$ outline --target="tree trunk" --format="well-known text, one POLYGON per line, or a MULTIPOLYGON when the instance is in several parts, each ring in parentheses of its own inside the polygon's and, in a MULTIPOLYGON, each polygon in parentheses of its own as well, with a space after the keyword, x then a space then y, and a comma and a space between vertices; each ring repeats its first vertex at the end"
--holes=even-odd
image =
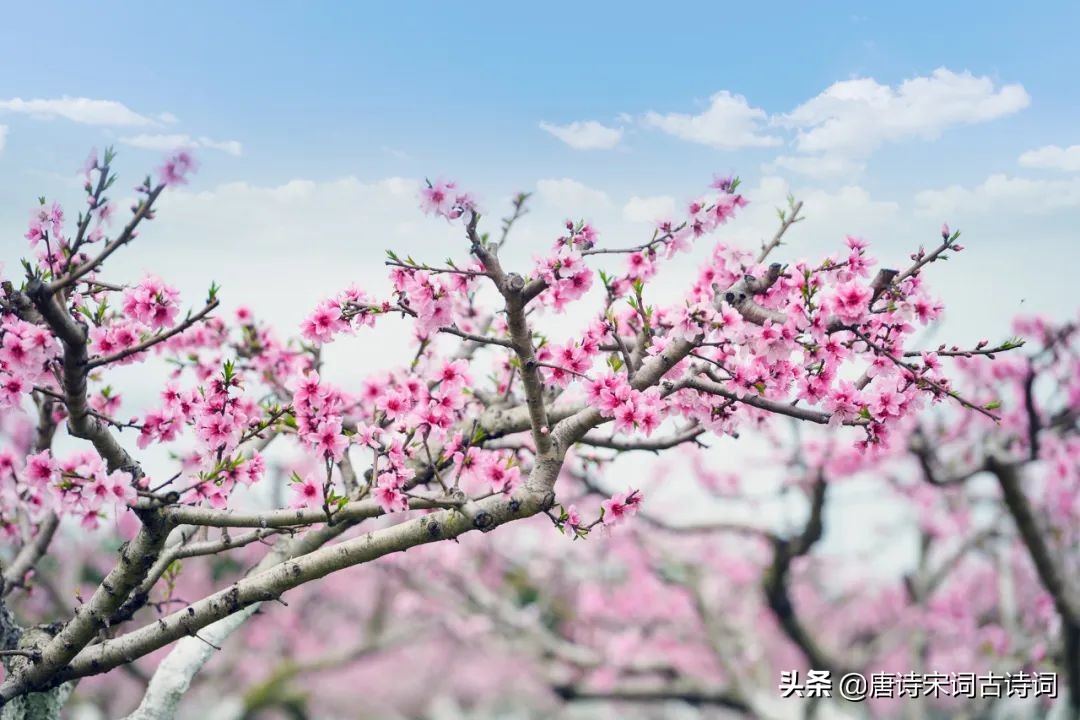
MULTIPOLYGON (((11 700, 0 709, 0 720, 60 720, 62 710, 74 688, 75 682, 68 682, 48 691, 28 694, 11 700)), ((28 649, 42 646, 52 639, 52 635, 41 629, 33 628, 21 632, 15 647, 23 649, 28 649)), ((17 670, 31 661, 24 657, 15 657, 8 662, 6 668, 9 673, 17 670)))

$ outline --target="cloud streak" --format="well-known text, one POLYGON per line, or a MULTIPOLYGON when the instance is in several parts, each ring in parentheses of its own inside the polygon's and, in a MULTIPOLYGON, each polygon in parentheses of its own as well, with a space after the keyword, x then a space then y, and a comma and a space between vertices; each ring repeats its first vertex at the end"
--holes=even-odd
POLYGON ((176 121, 176 117, 166 112, 154 117, 138 113, 117 101, 64 96, 60 98, 48 99, 37 98, 33 99, 14 98, 0 101, 0 112, 23 114, 44 119, 63 118, 73 122, 89 125, 125 127, 142 127, 159 125, 176 121))
POLYGON ((243 147, 241 143, 235 140, 219 141, 203 136, 196 138, 186 134, 140 134, 138 135, 121 137, 118 142, 133 147, 167 152, 179 148, 200 149, 211 149, 221 151, 234 156, 240 156, 243 152, 243 147))
POLYGON ((705 145, 720 150, 733 150, 748 147, 768 147, 780 145, 783 141, 780 137, 762 133, 768 117, 764 110, 750 106, 745 97, 733 94, 725 90, 712 95, 708 108, 696 115, 677 113, 662 114, 651 110, 645 115, 643 121, 645 125, 686 141, 705 145))
MULTIPOLYGON (((989 77, 939 68, 928 75, 912 77, 892 86, 867 77, 836 82, 789 112, 772 114, 752 105, 745 97, 723 89, 711 96, 708 106, 698 114, 649 112, 640 118, 641 125, 689 142, 723 151, 786 146, 787 150, 763 166, 764 172, 791 171, 817 179, 851 177, 863 171, 865 159, 881 146, 915 139, 932 140, 951 128, 987 122, 1019 112, 1030 104, 1030 96, 1021 84, 999 84, 989 77)), ((1080 147, 1062 148, 1051 146, 1023 155, 1021 165, 1074 170, 1080 166, 1080 147)))
POLYGON ((565 125, 557 125, 546 122, 540 122, 539 127, 572 148, 579 150, 613 149, 618 146, 622 139, 623 129, 606 126, 596 121, 590 120, 572 122, 565 125))
POLYGON ((1080 207, 1080 177, 1063 180, 1040 180, 1007 176, 1003 174, 990 175, 983 183, 973 187, 954 185, 945 188, 920 192, 915 197, 916 206, 920 213, 927 216, 946 218, 960 214, 971 216, 982 214, 1002 214, 1001 208, 1009 208, 1010 214, 1029 215, 1044 214, 1067 208, 1080 207))
POLYGON ((1067 172, 1080 172, 1080 145, 1073 145, 1066 148, 1055 145, 1049 145, 1023 153, 1019 159, 1019 164, 1026 167, 1059 170, 1067 172))
POLYGON ((1030 97, 1021 84, 996 86, 990 77, 977 77, 967 71, 957 73, 941 67, 930 75, 905 80, 895 87, 883 85, 871 78, 861 78, 834 83, 821 93, 788 113, 773 118, 776 125, 798 131, 794 146, 802 153, 839 153, 847 156, 864 157, 884 144, 913 138, 934 139, 950 127, 986 122, 1018 112, 1030 104, 1030 97))
POLYGON ((592 208, 605 207, 610 205, 610 199, 605 192, 592 188, 576 180, 568 178, 542 179, 537 182, 537 195, 539 200, 549 207, 566 212, 584 212, 592 208))

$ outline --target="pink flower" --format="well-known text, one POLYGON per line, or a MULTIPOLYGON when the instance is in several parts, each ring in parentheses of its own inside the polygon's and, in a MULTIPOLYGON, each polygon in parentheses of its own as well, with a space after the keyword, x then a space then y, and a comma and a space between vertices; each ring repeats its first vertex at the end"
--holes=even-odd
POLYGON ((342 422, 340 418, 335 417, 323 421, 313 433, 308 438, 316 452, 321 456, 337 461, 341 460, 345 450, 349 446, 349 441, 342 432, 342 422))
POLYGON ((342 318, 341 308, 336 301, 328 300, 320 303, 315 309, 302 323, 302 333, 305 338, 313 342, 325 343, 332 341, 334 335, 347 328, 347 324, 342 318))
POLYGON ((145 324, 156 330, 173 326, 179 310, 179 294, 177 290, 167 285, 156 276, 146 276, 137 286, 125 290, 122 305, 125 315, 132 319, 145 324))
POLYGON ((31 388, 27 382, 20 377, 13 375, 8 375, 0 374, 0 408, 7 408, 18 407, 22 401, 22 397, 30 392, 31 388))
POLYGON ((53 483, 57 479, 59 472, 57 464, 53 459, 49 450, 45 450, 35 455, 28 456, 25 471, 28 484, 43 486, 53 483))
POLYGON ((636 513, 640 506, 641 500, 641 495, 639 491, 635 490, 629 493, 618 493, 601 503, 603 511, 603 522, 605 526, 611 527, 619 524, 636 513))
POLYGON ((861 409, 860 393, 850 381, 840 381, 836 387, 825 397, 824 406, 826 411, 830 413, 830 425, 837 425, 858 415, 861 409))
POLYGON ((460 218, 467 212, 475 210, 476 204, 472 196, 468 193, 458 192, 455 182, 440 180, 433 184, 429 183, 420 193, 421 199, 421 207, 426 214, 432 214, 452 220, 460 218))
POLYGON ((566 508, 566 518, 564 521, 564 527, 568 529, 575 534, 577 530, 581 528, 582 524, 579 512, 576 506, 573 504, 566 508))
POLYGON ((884 388, 879 390, 877 396, 871 401, 870 410, 875 419, 882 420, 891 417, 898 417, 901 413, 901 409, 904 403, 904 396, 895 390, 884 388))
POLYGON ((296 508, 308 508, 321 506, 322 500, 322 487, 310 475, 298 476, 294 475, 291 487, 294 494, 290 506, 296 508))
POLYGON ((860 322, 869 309, 868 305, 873 293, 869 288, 857 282, 852 281, 841 285, 837 290, 833 300, 832 309, 839 319, 845 322, 852 323, 860 322))
POLYGON ((400 488, 400 480, 389 473, 384 473, 379 476, 379 481, 373 493, 373 497, 383 511, 388 514, 408 510, 408 498, 400 488))
POLYGON ((421 207, 426 214, 431 214, 447 216, 451 207, 455 189, 455 184, 451 181, 440 181, 421 189, 421 207))
POLYGON ((179 150, 167 158, 159 171, 159 182, 164 185, 181 185, 187 182, 187 175, 197 169, 197 164, 192 154, 186 150, 179 150))
POLYGON ((482 473, 495 492, 507 493, 513 490, 520 482, 520 468, 515 465, 508 466, 496 456, 484 466, 482 473))

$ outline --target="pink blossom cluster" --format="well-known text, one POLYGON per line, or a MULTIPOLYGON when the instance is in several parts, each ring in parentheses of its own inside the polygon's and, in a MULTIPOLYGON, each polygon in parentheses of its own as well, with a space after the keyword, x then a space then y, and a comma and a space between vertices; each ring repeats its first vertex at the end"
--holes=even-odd
POLYGON ((353 318, 348 319, 346 314, 350 307, 366 308, 369 304, 366 294, 354 286, 342 292, 336 297, 321 301, 302 323, 301 330, 303 337, 310 342, 321 343, 331 342, 335 335, 364 326, 373 326, 375 318, 373 312, 357 312, 353 318))
POLYGON ((142 416, 136 445, 145 448, 157 443, 170 443, 182 438, 189 427, 197 448, 185 456, 182 464, 190 482, 182 497, 185 502, 205 501, 217 509, 227 506, 229 497, 237 486, 250 486, 262 479, 265 471, 265 462, 258 452, 238 452, 241 440, 256 433, 265 411, 248 396, 239 392, 241 379, 227 372, 216 376, 197 388, 184 389, 176 382, 169 382, 161 394, 162 404, 148 411, 142 416))
POLYGON ((22 320, 12 315, 5 315, 0 322, 0 411, 18 408, 36 385, 52 386, 53 382, 49 366, 59 355, 59 345, 46 329, 22 320))
POLYGON ((173 186, 186 184, 189 175, 197 169, 198 165, 192 153, 188 150, 178 150, 169 156, 159 170, 159 181, 162 185, 173 186))
POLYGON ((174 325, 179 311, 179 294, 177 290, 165 284, 160 278, 151 275, 146 277, 138 284, 124 291, 122 308, 127 317, 149 327, 153 330, 165 329, 174 325))
POLYGON ((403 268, 394 268, 391 274, 394 290, 398 295, 403 306, 407 307, 416 320, 416 333, 422 337, 426 337, 441 328, 454 323, 454 293, 462 291, 469 283, 468 277, 461 275, 451 275, 449 280, 441 280, 426 271, 415 271, 403 268))
POLYGON ((297 433, 302 442, 319 457, 327 461, 339 461, 350 443, 343 433, 343 411, 345 404, 345 397, 341 392, 322 383, 318 372, 312 371, 295 380, 292 386, 293 409, 297 425, 297 433))
POLYGON ((59 203, 55 202, 48 205, 42 203, 40 207, 33 212, 28 230, 25 235, 31 247, 35 249, 38 244, 47 244, 50 240, 56 243, 63 243, 64 219, 64 212, 59 203))
POLYGON ((537 353, 537 360, 546 364, 542 368, 542 374, 546 382, 565 388, 578 376, 584 375, 591 369, 595 357, 599 350, 598 336, 602 337, 605 333, 602 329, 599 333, 588 333, 579 341, 573 341, 560 345, 544 345, 537 353))
POLYGON ((474 198, 468 192, 460 192, 453 181, 439 180, 434 183, 429 183, 420 191, 421 207, 425 213, 443 217, 449 220, 455 220, 469 213, 475 212, 477 208, 474 198))
POLYGON ((541 302, 560 313, 568 304, 582 297, 590 289, 593 279, 593 271, 585 265, 582 252, 591 249, 598 238, 598 234, 594 228, 586 223, 575 224, 567 220, 568 234, 560 237, 556 240, 551 254, 536 258, 532 276, 542 278, 548 287, 540 297, 541 302))
POLYGON ((11 451, 0 451, 0 528, 8 536, 17 536, 18 530, 6 514, 17 506, 27 512, 31 521, 39 522, 50 512, 78 518, 85 529, 96 529, 107 508, 123 509, 136 498, 136 488, 130 473, 120 470, 109 472, 103 460, 94 451, 80 451, 61 461, 56 460, 48 450, 26 456, 22 466, 11 451))
POLYGON ((640 508, 643 498, 642 494, 638 490, 618 493, 601 503, 603 523, 607 526, 611 527, 621 523, 636 514, 640 508))
POLYGON ((657 428, 663 419, 666 409, 658 387, 651 387, 643 391, 632 388, 625 376, 609 372, 595 380, 585 384, 585 393, 589 404, 598 409, 606 417, 614 418, 614 431, 630 433, 639 431, 648 437, 657 428))
POLYGON ((521 468, 514 453, 507 451, 484 451, 474 446, 462 447, 461 438, 457 439, 448 445, 447 450, 452 451, 453 467, 453 476, 460 481, 463 488, 471 492, 494 492, 509 493, 521 483, 521 468))
POLYGON ((374 499, 386 513, 399 512, 408 508, 407 483, 414 477, 415 472, 408 463, 412 455, 402 435, 396 434, 389 438, 389 442, 382 442, 378 428, 368 427, 360 438, 377 453, 377 460, 373 468, 375 478, 372 493, 374 499))

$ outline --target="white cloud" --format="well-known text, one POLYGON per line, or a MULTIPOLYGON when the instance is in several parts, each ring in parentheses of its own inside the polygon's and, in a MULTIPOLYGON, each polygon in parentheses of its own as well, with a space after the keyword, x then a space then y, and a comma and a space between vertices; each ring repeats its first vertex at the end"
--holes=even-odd
POLYGON ((219 150, 235 156, 242 155, 243 147, 241 143, 235 140, 223 141, 213 140, 205 136, 194 138, 186 134, 140 134, 133 136, 120 137, 119 141, 124 144, 135 147, 166 152, 179 148, 203 148, 219 150))
POLYGON ((652 224, 659 220, 673 219, 677 202, 670 196, 650 196, 642 197, 634 195, 625 205, 622 210, 623 218, 630 222, 652 224))
MULTIPOLYGON (((120 102, 85 98, 65 97, 50 99, 32 99, 26 100, 19 98, 0 100, 0 111, 26 114, 36 117, 49 119, 60 117, 82 124, 112 126, 150 126, 158 124, 159 120, 137 113, 120 102)), ((158 117, 163 122, 175 122, 175 117, 166 113, 158 117)))
POLYGON ((317 302, 355 281, 373 294, 386 295, 389 290, 382 261, 384 248, 391 248, 420 257, 444 257, 446 243, 461 242, 460 227, 426 218, 419 209, 419 180, 393 177, 372 182, 346 177, 328 181, 301 179, 270 186, 235 181, 200 191, 185 186, 163 194, 154 227, 146 229, 128 253, 118 253, 110 259, 111 271, 119 281, 140 276, 146 272, 157 272, 181 289, 185 299, 199 299, 212 279, 222 284, 226 307, 247 304, 262 316, 273 320, 286 333, 294 333, 299 321, 317 302), (289 278, 290 293, 281 293, 267 278, 289 278), (191 258, 214 258, 196 262, 191 258))
POLYGON ((731 150, 747 147, 763 147, 780 145, 781 138, 760 133, 767 116, 764 110, 750 106, 743 96, 721 91, 711 97, 709 107, 698 115, 674 113, 664 114, 649 111, 644 118, 645 124, 686 141, 702 144, 721 150, 731 150))
POLYGON ((776 158, 770 163, 763 165, 763 171, 770 173, 774 173, 781 169, 788 170, 818 179, 845 177, 849 178, 860 174, 865 166, 861 163, 838 155, 798 156, 783 155, 776 158))
POLYGON ((624 131, 620 128, 608 127, 596 121, 590 120, 572 122, 566 125, 557 125, 546 122, 539 123, 539 127, 557 138, 572 148, 580 150, 603 149, 612 149, 620 143, 624 131))
POLYGON ((838 82, 786 115, 777 116, 773 121, 778 125, 799 130, 795 145, 799 151, 809 153, 838 153, 860 156, 868 154, 884 143, 915 137, 933 139, 948 127, 984 122, 1017 112, 1030 104, 1030 98, 1021 84, 997 86, 990 77, 977 77, 966 71, 958 73, 940 67, 929 76, 911 78, 894 87, 883 85, 869 77, 838 82))
POLYGON ((0 151, 2 151, 6 143, 6 139, 8 131, 8 127, 0 124, 0 151))
POLYGON ((608 195, 602 191, 590 187, 576 180, 569 178, 543 179, 537 182, 537 197, 546 205, 564 212, 570 212, 579 214, 593 208, 609 206, 610 202, 608 195))
POLYGON ((1036 180, 993 174, 979 185, 972 187, 954 185, 941 189, 924 191, 917 194, 915 200, 918 211, 924 215, 945 219, 958 214, 975 215, 983 214, 1000 216, 1006 208, 1009 215, 1026 215, 1043 214, 1065 208, 1080 207, 1080 177, 1064 180, 1036 180))
POLYGON ((745 247, 756 248, 773 234, 777 226, 776 208, 786 208, 788 197, 793 196, 804 203, 801 216, 805 219, 792 228, 785 242, 791 246, 782 252, 785 262, 802 258, 817 258, 842 250, 845 236, 850 234, 866 238, 886 260, 905 257, 911 250, 906 229, 898 230, 904 218, 899 203, 874 197, 862 186, 849 184, 830 191, 812 186, 793 185, 783 178, 776 176, 765 176, 756 186, 739 188, 751 201, 731 228, 732 235, 745 247))
POLYGON ((1019 164, 1026 167, 1054 169, 1070 172, 1080 172, 1080 145, 1074 145, 1064 148, 1054 145, 1049 145, 1023 153, 1019 159, 1019 164))

